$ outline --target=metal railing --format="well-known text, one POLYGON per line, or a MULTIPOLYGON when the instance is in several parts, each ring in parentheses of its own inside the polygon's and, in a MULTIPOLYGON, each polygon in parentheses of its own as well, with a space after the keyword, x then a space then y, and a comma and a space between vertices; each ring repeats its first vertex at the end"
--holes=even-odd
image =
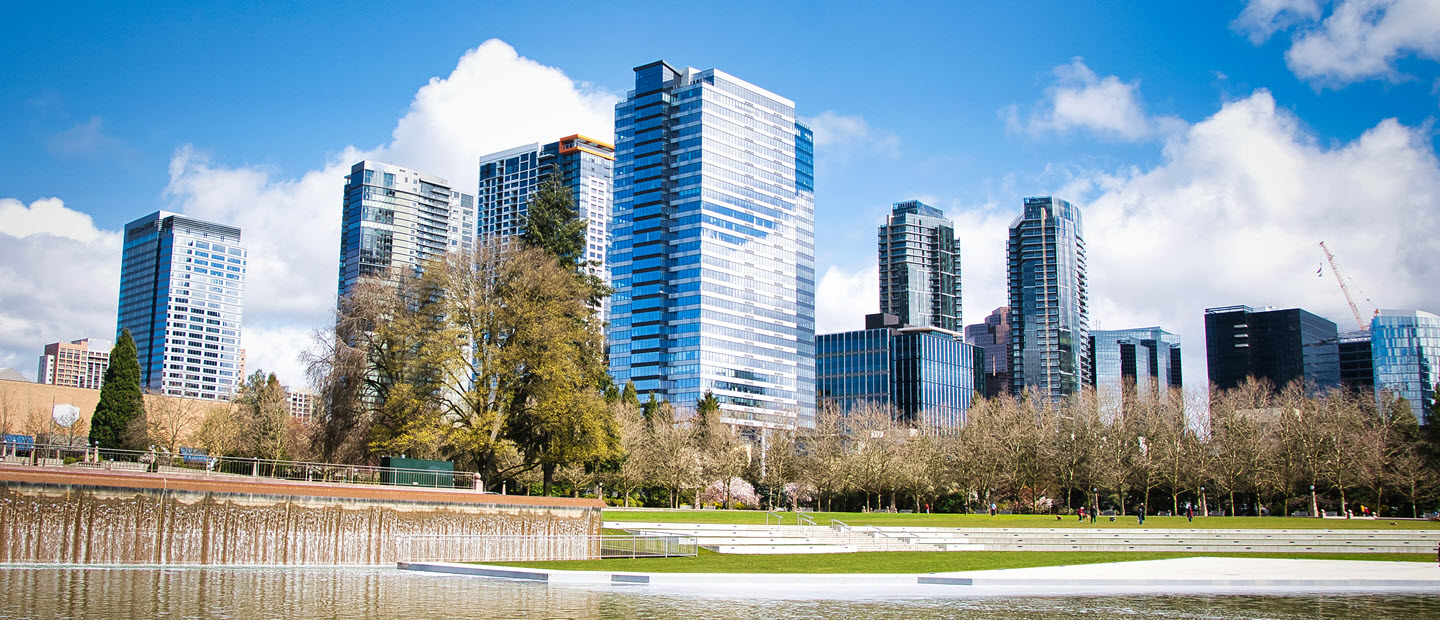
POLYGON ((771 517, 774 517, 777 525, 783 524, 783 515, 770 511, 766 511, 766 525, 769 526, 770 524, 771 517))
POLYGON ((830 519, 830 527, 837 531, 849 531, 852 529, 849 525, 842 521, 835 519, 830 519))
POLYGON ((478 491, 477 476, 474 472, 446 471, 218 456, 207 455, 200 451, 182 448, 178 453, 162 449, 139 451, 6 441, 0 443, 0 464, 160 473, 209 474, 339 483, 386 485, 408 487, 474 489, 478 491))
POLYGON ((811 526, 815 526, 817 525, 813 518, 807 514, 800 512, 796 512, 797 525, 803 524, 807 524, 811 526))
POLYGON ((634 558, 686 557, 697 555, 696 539, 692 537, 616 535, 402 535, 397 538, 397 557, 402 561, 505 562, 634 558))

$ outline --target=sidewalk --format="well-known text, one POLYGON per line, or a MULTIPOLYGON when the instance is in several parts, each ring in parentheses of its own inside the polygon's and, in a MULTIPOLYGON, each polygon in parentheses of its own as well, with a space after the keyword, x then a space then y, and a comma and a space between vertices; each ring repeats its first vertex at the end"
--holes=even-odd
POLYGON ((1433 563, 1370 561, 1202 557, 1100 564, 924 574, 798 574, 648 573, 533 569, 471 564, 435 563, 399 563, 401 569, 439 573, 542 582, 557 585, 585 586, 648 585, 652 591, 667 593, 679 591, 712 596, 759 595, 774 597, 838 598, 916 596, 1055 595, 1216 593, 1257 594, 1310 592, 1331 593, 1398 592, 1440 594, 1440 568, 1433 563))

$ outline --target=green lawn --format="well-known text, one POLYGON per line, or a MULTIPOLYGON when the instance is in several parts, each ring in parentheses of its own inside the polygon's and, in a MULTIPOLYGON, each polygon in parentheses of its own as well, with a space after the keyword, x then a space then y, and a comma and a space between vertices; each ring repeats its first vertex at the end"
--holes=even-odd
MULTIPOLYGON (((832 518, 852 526, 865 525, 925 527, 1090 528, 1138 528, 1135 516, 1118 516, 1113 523, 1102 515, 1093 526, 1088 520, 1082 524, 1072 515, 1057 521, 1054 516, 1038 515, 931 514, 856 513, 807 513, 821 526, 829 525, 832 518)), ((1440 529, 1440 522, 1396 520, 1394 526, 1389 519, 1319 519, 1299 517, 1197 517, 1192 524, 1183 517, 1151 517, 1146 518, 1145 528, 1181 529, 1440 529)), ((602 516, 607 521, 682 523, 766 524, 766 513, 759 511, 683 510, 659 511, 628 511, 621 509, 606 509, 602 516)), ((795 514, 779 513, 785 516, 782 525, 796 525, 795 514)), ((770 523, 775 524, 774 517, 770 517, 770 523)))
POLYGON ((1165 559, 1189 557, 1231 557, 1424 562, 1435 562, 1434 554, 1300 553, 1195 553, 983 551, 963 552, 880 552, 790 555, 729 555, 702 550, 695 557, 499 563, 486 563, 518 567, 570 570, 622 571, 665 573, 695 572, 732 573, 919 573, 982 570, 1165 559))

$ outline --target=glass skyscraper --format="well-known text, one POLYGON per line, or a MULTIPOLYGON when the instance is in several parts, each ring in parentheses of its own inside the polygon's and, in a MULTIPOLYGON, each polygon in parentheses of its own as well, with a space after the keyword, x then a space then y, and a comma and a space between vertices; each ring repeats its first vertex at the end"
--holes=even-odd
POLYGON ((985 397, 992 398, 1004 393, 1009 393, 1011 387, 1011 375, 1008 364, 1008 354, 1010 342, 1009 306, 997 307, 982 323, 965 326, 964 334, 967 342, 981 349, 984 353, 985 377, 983 393, 985 397))
POLYGON ((1089 338, 1086 254, 1080 209, 1066 201, 1050 197, 1025 198, 1023 212, 1010 226, 1007 246, 1009 313, 1011 332, 1009 359, 1013 393, 1019 394, 1030 388, 1055 401, 1078 391, 1089 382, 1089 338))
POLYGON ((1256 310, 1247 306, 1209 308, 1205 312, 1207 365, 1210 385, 1217 389, 1232 389, 1249 377, 1266 379, 1277 392, 1293 381, 1300 381, 1312 392, 1336 386, 1340 381, 1338 334, 1337 326, 1327 319, 1298 308, 1256 310))
POLYGON ((933 326, 952 331, 962 331, 960 246, 955 234, 953 222, 944 218, 943 211, 914 200, 894 203, 892 212, 878 231, 880 299, 880 312, 898 316, 903 324, 915 326, 933 326))
POLYGON ((479 233, 481 237, 495 236, 508 238, 522 234, 531 195, 549 175, 559 173, 561 183, 572 190, 579 217, 587 221, 586 246, 582 259, 591 264, 591 272, 604 278, 608 272, 605 265, 611 209, 614 145, 576 134, 542 146, 538 142, 481 157, 477 200, 479 212, 479 233))
POLYGON ((1098 330, 1091 332, 1091 385, 1095 390, 1103 408, 1108 411, 1118 411, 1128 387, 1140 403, 1156 399, 1162 402, 1169 400, 1171 388, 1182 388, 1180 336, 1157 327, 1120 330, 1098 330))
POLYGON ((956 429, 965 423, 965 414, 973 400, 983 388, 984 376, 983 353, 975 346, 965 343, 961 334, 933 327, 906 327, 896 322, 885 326, 877 318, 895 316, 883 314, 867 316, 867 330, 818 335, 817 340, 818 386, 820 399, 835 402, 846 413, 862 403, 893 404, 898 417, 933 428, 956 429))
POLYGON ((1370 328, 1374 371, 1374 386, 1377 394, 1389 393, 1406 399, 1418 421, 1424 422, 1424 410, 1435 396, 1436 384, 1440 377, 1440 316, 1422 311, 1381 310, 1372 320, 1370 328))
POLYGON ((429 260, 443 257, 449 251, 469 251, 473 249, 476 227, 474 196, 454 190, 446 179, 380 162, 362 161, 355 164, 346 179, 343 207, 338 289, 339 296, 344 297, 361 278, 413 275, 429 260))
POLYGON ((239 228, 208 222, 162 211, 135 220, 125 226, 121 272, 117 333, 128 328, 136 344, 142 387, 169 395, 218 400, 230 400, 243 377, 242 339, 243 295, 247 258, 239 228))
POLYGON ((609 339, 610 371, 617 383, 633 380, 639 392, 689 407, 707 390, 721 401, 723 421, 743 426, 765 428, 812 424, 815 404, 813 134, 797 120, 793 102, 718 70, 678 69, 659 61, 635 68, 635 88, 616 107, 616 153, 610 266, 612 287, 609 339))

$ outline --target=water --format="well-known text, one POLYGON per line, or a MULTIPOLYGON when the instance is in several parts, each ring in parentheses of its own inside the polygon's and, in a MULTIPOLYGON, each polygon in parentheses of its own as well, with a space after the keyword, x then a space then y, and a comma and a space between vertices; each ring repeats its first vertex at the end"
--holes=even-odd
POLYGON ((0 618, 219 618, 245 620, 304 618, 437 620, 441 618, 840 618, 1005 618, 1218 618, 1315 619, 1319 618, 1414 619, 1440 617, 1440 597, 1393 595, 988 597, 869 598, 812 600, 700 597, 656 593, 633 587, 583 589, 381 569, 109 568, 6 568, 0 568, 0 618))

